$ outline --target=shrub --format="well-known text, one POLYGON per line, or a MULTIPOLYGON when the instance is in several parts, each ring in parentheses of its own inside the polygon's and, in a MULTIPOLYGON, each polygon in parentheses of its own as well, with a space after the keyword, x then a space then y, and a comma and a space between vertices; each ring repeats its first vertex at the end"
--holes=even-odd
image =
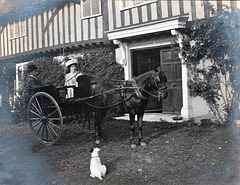
POLYGON ((190 90, 190 95, 195 96, 199 96, 205 99, 210 109, 221 124, 232 122, 236 117, 236 112, 239 112, 238 104, 239 100, 240 80, 239 72, 240 44, 240 26, 239 22, 240 12, 236 10, 231 12, 227 6, 225 9, 217 11, 212 10, 213 16, 212 18, 205 20, 198 20, 193 23, 189 30, 189 34, 183 38, 182 45, 180 52, 189 71, 189 77, 188 86, 190 90))
MULTIPOLYGON (((92 76, 94 80, 100 82, 100 81, 119 80, 123 80, 124 76, 124 71, 120 64, 116 63, 113 51, 111 49, 104 47, 92 47, 87 49, 83 49, 79 52, 82 54, 81 57, 77 57, 78 61, 78 67, 82 73, 92 76)), ((42 57, 34 60, 33 63, 37 66, 38 70, 37 76, 42 83, 43 86, 53 85, 55 87, 60 87, 64 86, 65 72, 66 70, 62 64, 70 57, 65 57, 64 61, 53 60, 53 57, 42 57)), ((27 107, 30 97, 27 91, 26 85, 25 84, 19 93, 19 97, 17 97, 15 104, 15 115, 16 119, 22 121, 26 120, 27 112, 27 107)), ((26 73, 24 79, 26 82, 26 73)))

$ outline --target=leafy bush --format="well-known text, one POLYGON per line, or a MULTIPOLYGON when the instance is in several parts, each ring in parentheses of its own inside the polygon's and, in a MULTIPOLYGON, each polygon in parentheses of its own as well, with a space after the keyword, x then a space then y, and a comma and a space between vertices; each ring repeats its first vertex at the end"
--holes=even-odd
MULTIPOLYGON (((78 67, 81 72, 89 75, 93 77, 95 81, 99 81, 97 82, 108 80, 122 80, 124 77, 124 73, 123 69, 120 64, 116 63, 113 51, 109 48, 105 47, 92 47, 87 49, 83 49, 79 52, 82 54, 81 57, 78 57, 78 67)), ((65 72, 66 70, 63 64, 67 61, 69 57, 65 57, 65 61, 61 61, 55 60, 51 57, 42 57, 34 60, 33 62, 38 68, 37 72, 37 76, 44 86, 52 85, 56 87, 60 87, 64 86, 65 72)), ((27 105, 30 98, 29 94, 27 92, 27 88, 25 84, 23 88, 19 93, 20 96, 17 99, 15 103, 15 115, 16 119, 18 119, 22 121, 26 120, 27 111, 27 105)), ((25 82, 27 77, 25 73, 25 82)))
POLYGON ((219 121, 223 124, 232 121, 237 118, 235 113, 238 112, 238 105, 240 85, 240 80, 239 71, 240 65, 239 61, 240 57, 240 26, 239 22, 240 12, 236 10, 231 12, 227 6, 225 9, 217 11, 213 10, 212 11, 213 16, 209 19, 205 20, 204 19, 195 21, 189 30, 189 34, 183 38, 182 45, 180 51, 181 56, 182 56, 189 71, 189 79, 188 84, 190 91, 190 95, 195 96, 199 96, 205 99, 210 109, 219 121))
POLYGON ((33 62, 37 67, 38 68, 37 73, 38 71, 37 76, 40 81, 41 81, 43 86, 53 85, 55 87, 62 87, 64 84, 64 69, 62 65, 56 60, 55 60, 51 57, 41 57, 43 58, 38 58, 33 61, 33 62))
POLYGON ((124 78, 124 71, 121 65, 119 64, 115 61, 115 57, 113 51, 106 47, 90 47, 92 48, 82 50, 83 56, 78 58, 79 63, 78 66, 80 70, 80 71, 93 77, 95 81, 123 80, 124 78))

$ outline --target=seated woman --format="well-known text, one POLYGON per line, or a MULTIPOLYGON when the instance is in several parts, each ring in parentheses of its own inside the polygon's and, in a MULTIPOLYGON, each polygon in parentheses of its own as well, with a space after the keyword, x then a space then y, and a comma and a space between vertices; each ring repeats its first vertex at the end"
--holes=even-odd
MULTIPOLYGON (((66 66, 70 72, 67 75, 66 73, 65 80, 65 86, 74 86, 78 87, 77 78, 80 74, 81 75, 83 74, 78 71, 77 70, 77 60, 75 59, 71 59, 66 62, 66 66)), ((74 96, 74 88, 72 87, 68 87, 67 89, 67 93, 66 98, 73 98, 74 96)))

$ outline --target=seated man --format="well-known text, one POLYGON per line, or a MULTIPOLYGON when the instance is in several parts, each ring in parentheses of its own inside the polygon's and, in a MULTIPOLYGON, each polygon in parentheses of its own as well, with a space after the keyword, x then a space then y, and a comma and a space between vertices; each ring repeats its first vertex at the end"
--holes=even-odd
POLYGON ((28 66, 28 74, 29 74, 27 79, 27 83, 26 81, 29 90, 34 90, 36 88, 42 87, 42 85, 38 78, 36 77, 36 73, 37 67, 33 64, 32 64, 28 66))
MULTIPOLYGON (((69 72, 70 73, 66 74, 65 79, 65 86, 74 86, 78 87, 77 77, 83 74, 78 71, 77 70, 77 60, 75 59, 71 59, 66 62, 66 67, 68 68, 69 72)), ((73 87, 69 87, 68 89, 67 87, 67 93, 66 98, 73 98, 74 96, 74 89, 73 87)))

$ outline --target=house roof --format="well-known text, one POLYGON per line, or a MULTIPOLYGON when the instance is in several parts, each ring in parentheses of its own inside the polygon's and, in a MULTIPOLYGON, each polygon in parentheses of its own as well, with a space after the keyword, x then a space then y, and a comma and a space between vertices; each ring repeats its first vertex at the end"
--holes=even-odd
POLYGON ((13 22, 13 21, 21 19, 31 15, 39 13, 52 8, 62 6, 67 3, 70 2, 76 3, 80 3, 80 0, 0 0, 0 24, 2 25, 13 22))

